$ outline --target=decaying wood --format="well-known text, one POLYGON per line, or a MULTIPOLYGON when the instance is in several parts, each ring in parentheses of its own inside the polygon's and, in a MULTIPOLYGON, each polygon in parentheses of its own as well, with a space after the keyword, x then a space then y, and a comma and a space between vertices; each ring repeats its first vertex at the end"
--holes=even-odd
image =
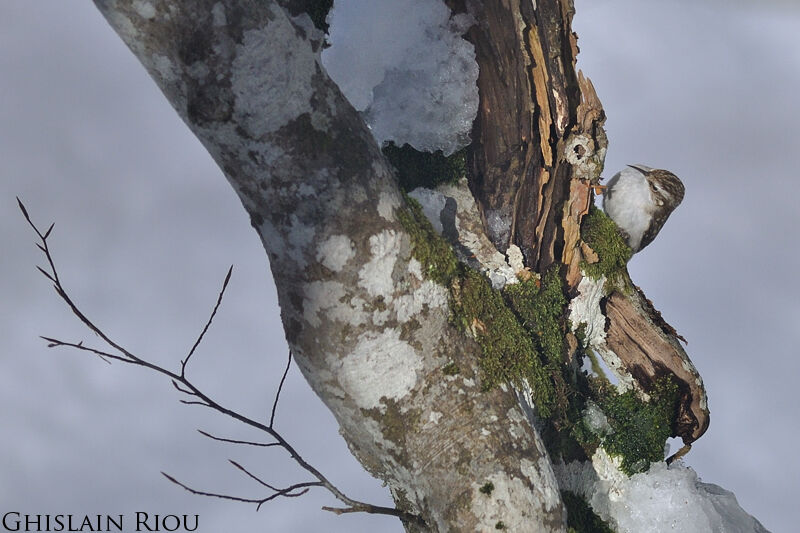
POLYGON ((679 405, 676 423, 676 435, 681 437, 687 445, 692 443, 706 431, 709 423, 709 415, 705 390, 700 376, 675 336, 667 333, 650 316, 647 303, 637 291, 627 296, 615 290, 606 300, 605 311, 609 322, 606 340, 607 345, 622 361, 625 368, 640 386, 649 391, 658 379, 670 376, 676 379, 679 387, 679 405))
MULTIPOLYGON (((490 239, 501 252, 514 243, 524 252, 526 266, 539 273, 556 263, 564 266, 562 272, 572 294, 582 279, 581 261, 597 262, 597 256, 580 238, 581 221, 594 200, 592 188, 600 179, 608 142, 603 129, 605 114, 591 81, 574 68, 578 51, 577 38, 571 29, 573 10, 572 0, 515 1, 484 1, 476 25, 466 37, 474 43, 480 68, 479 85, 481 101, 473 132, 473 144, 468 148, 470 187, 480 207, 490 239)), ((606 348, 615 352, 643 391, 649 389, 658 378, 670 373, 679 384, 682 397, 677 432, 687 443, 697 439, 707 429, 709 419, 703 383, 677 339, 682 339, 657 313, 639 289, 623 294, 617 291, 608 301, 606 309, 609 337, 606 348)))

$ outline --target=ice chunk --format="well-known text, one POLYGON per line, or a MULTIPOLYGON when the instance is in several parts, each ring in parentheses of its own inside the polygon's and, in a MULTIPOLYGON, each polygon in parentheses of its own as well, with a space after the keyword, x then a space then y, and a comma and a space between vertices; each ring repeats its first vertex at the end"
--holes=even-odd
POLYGON ((477 68, 473 45, 460 37, 471 24, 471 16, 463 14, 454 16, 441 0, 337 0, 329 15, 331 47, 322 53, 323 65, 355 108, 362 112, 378 143, 391 140, 398 145, 408 143, 420 150, 433 151, 440 149, 448 155, 468 144, 470 131, 478 109, 477 68))

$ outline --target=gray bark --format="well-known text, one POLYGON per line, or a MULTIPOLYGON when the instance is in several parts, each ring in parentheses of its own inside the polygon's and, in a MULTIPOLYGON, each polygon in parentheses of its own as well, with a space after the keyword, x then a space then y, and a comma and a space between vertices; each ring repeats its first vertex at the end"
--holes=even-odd
POLYGON ((353 453, 369 472, 387 482, 399 506, 422 516, 430 531, 491 531, 500 521, 511 531, 564 531, 565 517, 556 482, 543 445, 526 418, 513 391, 504 387, 482 392, 477 366, 478 346, 448 323, 448 290, 428 279, 411 253, 410 239, 396 217, 404 202, 388 166, 365 125, 321 67, 319 54, 323 38, 304 14, 293 18, 280 4, 270 0, 150 0, 94 0, 106 19, 139 59, 181 117, 209 151, 241 199, 266 249, 277 288, 286 338, 308 383, 334 414, 353 453), (446 377, 441 368, 456 359, 462 372, 446 377), (495 486, 490 496, 479 491, 487 481, 495 486))

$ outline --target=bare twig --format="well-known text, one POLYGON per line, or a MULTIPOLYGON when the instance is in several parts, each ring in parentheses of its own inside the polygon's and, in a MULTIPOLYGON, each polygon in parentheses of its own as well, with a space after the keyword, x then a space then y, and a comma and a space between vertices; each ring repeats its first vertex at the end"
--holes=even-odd
MULTIPOLYGON (((230 463, 236 468, 241 471, 246 475, 268 489, 278 492, 287 492, 286 496, 294 497, 300 494, 289 494, 291 487, 286 489, 279 489, 267 483, 253 474, 235 461, 229 460, 230 463)), ((322 486, 318 480, 314 482, 308 482, 291 485, 294 489, 306 487, 307 488, 311 487, 322 486)))
POLYGON ((201 342, 204 336, 210 327, 217 312, 221 304, 225 292, 232 275, 233 265, 231 265, 227 273, 220 291, 215 305, 205 325, 185 359, 181 363, 181 376, 185 376, 186 367, 190 359, 201 342))
POLYGON ((183 488, 193 494, 247 503, 253 503, 257 504, 256 510, 260 510, 261 505, 279 497, 297 497, 307 493, 311 484, 309 483, 299 483, 280 490, 264 498, 259 499, 234 496, 225 494, 202 491, 193 488, 181 482, 162 471, 161 474, 173 483, 183 488), (298 492, 293 492, 299 489, 303 489, 298 492))
POLYGON ((225 407, 198 388, 186 375, 186 365, 210 327, 219 307, 232 274, 232 267, 228 270, 216 303, 209 318, 185 359, 181 361, 180 372, 175 372, 138 356, 114 341, 79 309, 66 291, 58 274, 47 240, 53 229, 54 223, 43 234, 32 221, 23 203, 17 198, 21 212, 41 241, 37 245, 47 260, 49 271, 37 266, 40 272, 52 283, 57 294, 84 325, 110 347, 109 351, 84 346, 82 342, 72 343, 49 337, 41 337, 48 342, 48 347, 67 347, 94 354, 106 362, 117 361, 146 368, 169 378, 178 391, 196 399, 179 401, 185 405, 202 405, 265 433, 276 442, 266 444, 215 437, 200 430, 203 435, 216 440, 233 443, 267 447, 278 446, 284 449, 298 465, 309 473, 316 481, 300 483, 279 489, 264 482, 236 463, 231 461, 234 466, 253 479, 274 492, 265 498, 246 498, 196 490, 162 472, 168 480, 194 494, 256 504, 258 509, 265 503, 279 497, 296 497, 306 493, 311 487, 323 487, 348 507, 344 508, 324 508, 337 514, 361 512, 394 516, 406 523, 425 524, 420 517, 399 509, 372 505, 349 498, 334 485, 320 472, 303 458, 297 451, 273 426, 278 400, 291 365, 292 355, 290 351, 288 362, 281 379, 272 408, 268 425, 225 407))
POLYGON ((261 447, 269 447, 280 446, 279 442, 268 443, 264 443, 249 441, 231 439, 219 437, 215 436, 204 431, 198 429, 197 431, 203 435, 213 440, 229 443, 247 445, 261 447))
POLYGON ((271 429, 274 425, 274 420, 279 399, 281 392, 291 365, 292 359, 292 353, 290 349, 289 351, 287 365, 284 371, 278 387, 271 411, 269 426, 271 429))
POLYGON ((112 364, 110 359, 122 359, 115 355, 83 345, 81 341, 77 343, 64 342, 57 339, 41 336, 39 337, 48 342, 48 347, 61 347, 59 346, 69 347, 93 353, 108 364, 112 364))

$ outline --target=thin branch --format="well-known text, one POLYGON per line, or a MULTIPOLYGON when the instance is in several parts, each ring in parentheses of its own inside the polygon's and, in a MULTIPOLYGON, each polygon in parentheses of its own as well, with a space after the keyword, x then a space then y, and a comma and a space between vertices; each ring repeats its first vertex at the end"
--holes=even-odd
POLYGON ((219 437, 213 435, 209 433, 199 429, 197 431, 201 434, 213 440, 222 442, 245 445, 261 447, 269 447, 280 446, 280 443, 276 442, 270 443, 263 443, 251 441, 238 440, 219 437))
MULTIPOLYGON (((396 516, 403 521, 425 525, 421 518, 399 509, 377 506, 351 499, 335 486, 320 472, 303 458, 289 442, 272 427, 280 394, 291 365, 292 356, 291 352, 275 397, 268 426, 221 405, 202 391, 185 376, 186 365, 209 328, 218 309, 232 273, 232 266, 228 271, 216 304, 206 324, 185 360, 181 361, 181 372, 177 373, 137 356, 114 341, 79 309, 63 287, 47 241, 54 226, 50 226, 43 234, 32 221, 23 203, 17 198, 20 210, 41 241, 37 245, 46 257, 51 272, 38 267, 41 273, 52 283, 57 294, 84 325, 118 353, 116 354, 85 346, 81 343, 72 343, 49 337, 41 337, 48 342, 48 347, 68 347, 91 353, 100 357, 107 362, 114 360, 147 368, 171 379, 173 386, 179 391, 198 400, 179 400, 184 404, 205 406, 269 435, 276 442, 265 444, 219 438, 200 431, 211 439, 227 442, 260 446, 278 446, 284 449, 298 465, 318 481, 301 483, 279 490, 264 499, 245 498, 196 490, 161 472, 167 479, 194 494, 256 504, 258 510, 261 505, 278 497, 296 497, 306 493, 310 487, 323 487, 348 507, 340 510, 328 509, 339 514, 347 512, 363 512, 396 516)), ((234 462, 239 469, 262 484, 269 486, 234 462)))
POLYGON ((277 490, 269 496, 260 499, 239 497, 226 494, 201 491, 193 488, 181 482, 162 471, 161 474, 173 483, 183 488, 192 494, 218 498, 241 502, 257 504, 257 510, 260 510, 261 505, 279 497, 298 497, 303 495, 308 492, 309 488, 315 486, 321 486, 320 482, 308 482, 295 484, 285 488, 277 490))
POLYGON ((185 376, 186 367, 190 359, 201 342, 204 336, 210 327, 217 312, 221 304, 225 292, 232 275, 233 265, 231 265, 227 273, 220 291, 218 295, 216 303, 205 325, 189 352, 186 358, 181 363, 181 376, 185 376))
POLYGON ((173 379, 171 381, 175 389, 182 393, 192 396, 194 396, 193 392, 180 386, 180 385, 177 381, 173 379))
POLYGON ((203 401, 180 400, 179 400, 179 402, 185 405, 197 405, 207 407, 211 407, 213 408, 210 404, 203 401))
POLYGON ((386 514, 390 514, 397 517, 405 523, 416 524, 425 527, 424 521, 417 515, 394 508, 390 508, 381 506, 376 506, 368 504, 359 504, 350 507, 342 508, 323 506, 321 509, 332 513, 338 516, 339 515, 353 513, 386 514))
POLYGON ((269 426, 272 429, 274 425, 274 420, 279 399, 282 389, 292 362, 292 353, 290 349, 289 351, 287 365, 284 371, 277 390, 275 398, 273 404, 270 417, 269 426))
MULTIPOLYGON (((229 459, 229 461, 233 466, 258 483, 263 486, 267 488, 276 492, 282 492, 286 489, 279 489, 264 481, 246 469, 236 461, 229 459)), ((317 482, 308 482, 302 485, 307 487, 316 486, 322 486, 318 480, 317 482)))
POLYGON ((81 341, 77 343, 66 342, 56 339, 44 336, 39 337, 48 342, 48 348, 59 347, 68 347, 92 353, 96 355, 106 363, 111 364, 110 359, 115 359, 126 362, 130 362, 128 360, 117 355, 113 354, 89 347, 83 345, 81 341))

